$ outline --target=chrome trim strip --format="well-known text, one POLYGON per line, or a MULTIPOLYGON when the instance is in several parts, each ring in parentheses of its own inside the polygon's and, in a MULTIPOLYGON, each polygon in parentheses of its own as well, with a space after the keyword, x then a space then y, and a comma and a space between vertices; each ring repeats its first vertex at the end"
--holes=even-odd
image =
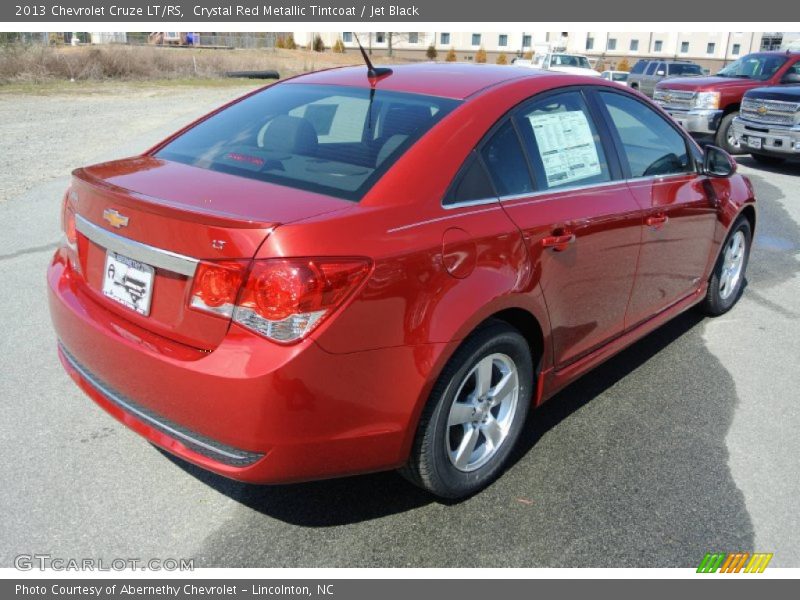
POLYGON ((452 203, 446 204, 442 203, 442 208, 445 210, 450 210, 467 207, 480 206, 484 205, 498 202, 498 197, 491 197, 489 198, 479 199, 452 203))
POLYGON ((218 444, 213 445, 198 438, 179 430, 173 425, 149 415, 103 383, 76 361, 60 340, 59 346, 65 359, 89 384, 111 402, 162 432, 187 443, 190 449, 202 449, 207 454, 226 464, 237 464, 242 467, 256 462, 263 454, 240 450, 218 444))
POLYGON ((132 240, 106 230, 84 218, 80 215, 76 215, 76 229, 94 243, 107 249, 152 266, 190 277, 194 276, 198 263, 197 259, 152 246, 132 240))
POLYGON ((493 202, 495 206, 478 210, 457 213, 434 218, 409 224, 397 227, 387 230, 387 233, 394 233, 405 230, 424 225, 451 219, 469 215, 478 214, 502 209, 495 198, 493 202))

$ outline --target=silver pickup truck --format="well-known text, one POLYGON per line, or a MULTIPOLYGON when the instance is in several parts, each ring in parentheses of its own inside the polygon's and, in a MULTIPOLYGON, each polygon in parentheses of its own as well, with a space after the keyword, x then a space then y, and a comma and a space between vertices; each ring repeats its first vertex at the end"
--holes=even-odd
POLYGON ((774 165, 789 160, 800 160, 800 84, 800 63, 796 63, 796 73, 787 74, 798 84, 756 88, 746 92, 741 103, 739 116, 734 119, 732 124, 733 134, 743 150, 749 152, 754 159, 763 164, 774 165))
POLYGON ((703 69, 697 64, 687 61, 651 60, 637 63, 628 78, 628 86, 652 98, 655 90, 656 84, 669 77, 677 77, 700 76, 704 74, 703 69))

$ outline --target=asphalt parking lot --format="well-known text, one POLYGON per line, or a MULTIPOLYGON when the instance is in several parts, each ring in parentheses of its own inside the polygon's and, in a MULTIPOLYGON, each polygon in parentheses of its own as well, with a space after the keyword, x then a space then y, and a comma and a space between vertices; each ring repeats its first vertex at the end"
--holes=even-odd
POLYGON ((227 88, 165 92, 100 93, 91 97, 0 95, 0 277, 0 395, 4 408, 0 426, 0 507, 0 567, 12 567, 15 555, 41 553, 67 558, 195 558, 195 566, 309 567, 330 566, 542 567, 546 566, 647 567, 696 566, 708 550, 774 552, 773 566, 800 567, 800 435, 800 191, 800 164, 767 170, 742 157, 739 168, 756 184, 760 212, 744 297, 731 313, 710 321, 691 310, 574 384, 533 414, 524 444, 509 472, 484 492, 458 505, 438 502, 392 473, 279 487, 250 487, 211 475, 164 454, 113 420, 81 393, 59 366, 45 299, 45 268, 59 238, 58 213, 68 171, 77 165, 140 152, 177 127, 245 89, 227 88))

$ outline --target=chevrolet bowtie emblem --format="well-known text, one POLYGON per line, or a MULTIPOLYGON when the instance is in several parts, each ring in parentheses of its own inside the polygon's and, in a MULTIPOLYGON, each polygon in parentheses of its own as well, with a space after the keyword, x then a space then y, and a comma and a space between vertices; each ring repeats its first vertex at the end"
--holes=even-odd
POLYGON ((768 108, 766 106, 762 105, 756 109, 756 110, 758 114, 762 116, 766 114, 768 112, 768 108))
POLYGON ((113 209, 105 209, 103 212, 103 219, 107 221, 111 226, 117 229, 127 226, 130 218, 121 214, 117 210, 113 209))

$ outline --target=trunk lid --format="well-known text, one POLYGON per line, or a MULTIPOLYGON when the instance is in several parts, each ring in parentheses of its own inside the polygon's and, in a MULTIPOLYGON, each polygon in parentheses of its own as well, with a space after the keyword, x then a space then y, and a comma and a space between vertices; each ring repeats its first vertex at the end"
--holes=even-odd
POLYGON ((99 303, 144 328, 179 342, 203 349, 215 348, 229 329, 229 319, 191 309, 188 305, 194 269, 199 261, 250 260, 271 231, 280 225, 353 206, 351 202, 300 190, 148 157, 137 157, 76 170, 73 174, 71 195, 76 214, 79 259, 85 284, 99 303), (145 314, 108 296, 104 289, 142 309, 145 314), (120 262, 107 258, 111 253, 136 262, 120 262), (116 268, 116 289, 109 273, 109 267, 116 268), (140 288, 149 288, 149 303, 140 288), (147 266, 154 267, 149 277, 147 266), (137 262, 144 265, 138 271, 137 262))

